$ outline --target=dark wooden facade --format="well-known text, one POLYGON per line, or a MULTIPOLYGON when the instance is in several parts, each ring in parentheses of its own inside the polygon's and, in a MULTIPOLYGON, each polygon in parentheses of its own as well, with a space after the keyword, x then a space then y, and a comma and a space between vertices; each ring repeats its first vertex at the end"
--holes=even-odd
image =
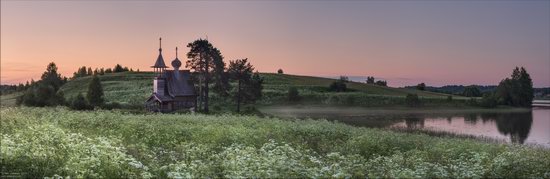
POLYGON ((169 112, 187 110, 194 111, 197 103, 197 96, 195 93, 194 86, 189 79, 191 74, 189 70, 179 70, 181 63, 177 57, 177 47, 176 50, 176 57, 171 63, 174 68, 173 70, 165 70, 167 67, 164 62, 162 55, 162 49, 159 47, 159 55, 153 67, 156 76, 153 81, 153 94, 146 100, 145 105, 146 110, 154 112, 169 112))

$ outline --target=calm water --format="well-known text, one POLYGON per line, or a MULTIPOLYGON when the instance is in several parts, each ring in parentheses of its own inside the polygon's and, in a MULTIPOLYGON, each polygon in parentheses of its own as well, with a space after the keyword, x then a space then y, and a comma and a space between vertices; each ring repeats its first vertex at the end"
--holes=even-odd
POLYGON ((410 111, 388 110, 372 110, 341 108, 324 108, 320 107, 314 108, 289 108, 277 107, 262 109, 262 111, 276 116, 286 117, 311 118, 317 119, 322 118, 330 120, 335 120, 352 125, 366 127, 389 128, 403 128, 438 131, 443 131, 452 133, 486 137, 514 143, 542 145, 546 147, 550 147, 550 108, 534 108, 530 111, 518 111, 512 112, 503 110, 490 112, 484 111, 452 110, 446 111, 410 111))

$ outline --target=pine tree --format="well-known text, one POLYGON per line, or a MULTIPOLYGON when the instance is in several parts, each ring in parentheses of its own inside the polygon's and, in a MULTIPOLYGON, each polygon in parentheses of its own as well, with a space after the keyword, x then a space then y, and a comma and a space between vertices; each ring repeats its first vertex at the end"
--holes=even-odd
POLYGON ((46 71, 42 74, 41 79, 41 83, 43 83, 47 85, 51 85, 54 89, 56 91, 61 87, 59 86, 63 85, 63 79, 62 79, 60 74, 57 71, 58 69, 55 63, 51 62, 52 63, 48 64, 46 71))
POLYGON ((124 69, 120 64, 116 64, 114 68, 113 69, 113 73, 123 72, 124 70, 124 69))
POLYGON ((228 69, 228 73, 230 74, 231 78, 237 80, 237 92, 235 96, 237 105, 237 112, 240 112, 240 107, 242 102, 247 100, 250 99, 250 95, 251 93, 246 89, 252 89, 246 87, 250 86, 250 85, 252 73, 254 68, 252 66, 247 60, 246 58, 244 59, 238 59, 234 61, 230 61, 230 63, 228 69))
POLYGON ((102 86, 100 80, 97 75, 94 75, 90 84, 89 85, 87 95, 87 99, 91 106, 101 106, 104 102, 103 95, 103 91, 102 86))
POLYGON ((187 45, 191 49, 187 54, 188 59, 186 63, 186 67, 191 69, 198 75, 199 85, 199 100, 203 107, 202 111, 208 114, 209 108, 208 102, 209 96, 209 84, 213 78, 214 82, 214 89, 219 92, 223 96, 228 89, 228 83, 223 81, 226 80, 224 72, 225 64, 223 61, 223 57, 218 49, 214 47, 208 40, 203 39, 199 39, 192 42, 187 45))
POLYGON ((531 78, 524 67, 521 67, 520 72, 520 76, 518 80, 521 88, 522 89, 521 94, 523 100, 522 101, 522 106, 531 106, 534 98, 534 94, 533 83, 531 78))

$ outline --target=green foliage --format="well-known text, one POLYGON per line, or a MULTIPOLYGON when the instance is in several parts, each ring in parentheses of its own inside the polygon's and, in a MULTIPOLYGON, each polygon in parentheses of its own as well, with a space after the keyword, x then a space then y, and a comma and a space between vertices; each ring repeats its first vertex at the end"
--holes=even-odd
POLYGON ((477 99, 472 97, 468 100, 468 104, 472 106, 478 106, 479 105, 477 99))
POLYGON ((186 67, 189 68, 200 75, 199 81, 200 79, 199 85, 202 84, 200 88, 204 90, 203 92, 199 92, 199 102, 204 103, 204 105, 198 105, 203 107, 202 111, 208 113, 209 109, 208 105, 209 93, 209 84, 213 76, 214 84, 216 90, 221 96, 225 96, 225 95, 229 89, 229 85, 226 77, 224 73, 225 68, 225 64, 223 61, 223 57, 220 51, 211 44, 208 40, 204 39, 199 39, 187 44, 187 48, 191 48, 187 54, 188 59, 186 63, 186 67))
POLYGON ((368 84, 375 84, 375 78, 372 76, 368 76, 366 82, 368 84))
POLYGON ((256 99, 254 89, 252 83, 252 74, 254 69, 252 65, 247 61, 249 59, 239 59, 231 61, 227 71, 231 78, 237 81, 237 88, 235 96, 237 105, 237 112, 240 112, 241 103, 245 103, 249 101, 253 101, 256 99))
POLYGON ((405 99, 405 103, 410 107, 416 107, 421 106, 421 103, 419 98, 417 94, 407 94, 406 98, 405 99))
POLYGON ((93 105, 92 107, 84 97, 82 94, 78 94, 72 101, 70 107, 75 110, 88 110, 93 109, 93 105))
POLYGON ((83 66, 79 68, 78 69, 77 71, 73 73, 73 77, 72 77, 73 79, 81 77, 89 76, 93 74, 88 73, 86 66, 83 66))
POLYGON ((511 78, 507 78, 501 81, 498 86, 496 95, 499 99, 500 103, 506 105, 522 107, 530 107, 534 98, 534 93, 533 84, 529 74, 527 72, 522 66, 520 70, 517 66, 512 73, 511 78))
POLYGON ((60 74, 57 73, 57 66, 52 61, 47 67, 46 71, 42 75, 41 80, 37 82, 33 82, 23 95, 18 98, 16 102, 18 105, 35 106, 41 107, 46 106, 52 106, 63 105, 65 104, 64 93, 61 91, 58 92, 58 89, 66 82, 66 78, 62 78, 60 74))
POLYGON ((114 68, 113 69, 114 74, 115 73, 124 72, 124 68, 119 64, 116 64, 114 68))
POLYGON ((472 85, 465 87, 463 92, 462 95, 468 97, 481 97, 482 95, 481 91, 476 87, 478 86, 472 85))
POLYGON ((52 62, 48 64, 48 65, 45 72, 42 74, 41 79, 39 82, 44 84, 49 85, 54 88, 54 91, 57 91, 67 80, 66 78, 62 78, 60 74, 57 71, 58 69, 55 63, 53 62, 52 62))
POLYGON ((380 80, 378 81, 377 82, 376 80, 375 85, 382 86, 387 86, 387 81, 380 80))
POLYGON ((329 90, 331 91, 338 92, 344 92, 348 89, 347 88, 345 81, 341 79, 342 80, 335 81, 329 86, 329 90))
POLYGON ((102 106, 104 103, 103 95, 103 90, 100 79, 99 79, 97 75, 94 75, 88 87, 87 96, 86 96, 89 103, 91 105, 95 107, 98 106, 102 106))
POLYGON ((417 89, 423 91, 426 89, 426 84, 425 83, 421 83, 417 85, 416 88, 417 89))
POLYGON ((288 89, 287 98, 289 102, 295 102, 300 101, 301 97, 300 97, 298 89, 295 87, 291 87, 288 89))
POLYGON ((255 72, 252 76, 251 80, 250 87, 251 94, 253 101, 259 100, 262 96, 263 85, 264 83, 264 78, 261 77, 259 73, 260 72, 255 72))
POLYGON ((20 173, 22 178, 37 178, 57 176, 76 178, 263 178, 477 178, 544 178, 550 175, 550 150, 517 145, 493 144, 467 139, 432 137, 422 134, 411 134, 357 127, 321 120, 284 120, 236 115, 169 115, 165 114, 145 115, 126 114, 115 111, 100 111, 80 112, 67 110, 63 108, 1 108, 1 151, 3 170, 12 173, 20 173))
POLYGON ((214 84, 212 88, 214 92, 221 96, 225 97, 229 95, 230 86, 229 81, 229 76, 225 71, 225 62, 223 61, 223 57, 219 49, 215 48, 214 48, 212 53, 213 57, 212 62, 213 62, 213 66, 212 75, 214 84))
POLYGON ((497 107, 498 103, 498 97, 493 93, 491 92, 487 92, 489 93, 485 93, 482 98, 480 104, 480 106, 488 108, 492 108, 497 107))
POLYGON ((340 76, 339 79, 340 81, 345 82, 349 82, 349 80, 350 82, 349 77, 345 76, 340 76))

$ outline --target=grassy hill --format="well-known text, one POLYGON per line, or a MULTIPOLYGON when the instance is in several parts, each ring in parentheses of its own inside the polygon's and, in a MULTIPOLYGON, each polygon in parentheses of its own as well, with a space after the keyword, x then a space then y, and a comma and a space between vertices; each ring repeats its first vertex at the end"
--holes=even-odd
MULTIPOLYGON (((315 90, 316 89, 322 92, 327 92, 328 88, 327 87, 333 82, 337 80, 333 79, 319 77, 305 76, 283 74, 267 73, 262 73, 261 76, 264 77, 266 83, 264 87, 267 91, 272 90, 287 90, 289 86, 295 86, 304 90, 315 90)), ((387 87, 368 84, 356 82, 348 82, 347 85, 348 88, 354 91, 361 92, 365 94, 377 95, 396 96, 405 96, 410 93, 417 94, 422 97, 447 97, 447 94, 430 92, 426 91, 420 91, 415 89, 397 88, 387 87)))
MULTIPOLYGON (((401 104, 405 96, 410 93, 417 94, 425 101, 439 101, 444 102, 448 95, 446 94, 424 91, 420 91, 415 89, 397 88, 379 86, 355 82, 348 82, 347 85, 350 92, 338 93, 329 91, 328 86, 336 80, 327 78, 284 74, 266 73, 260 74, 264 79, 263 99, 258 103, 266 105, 274 105, 288 103, 286 98, 288 88, 292 86, 297 87, 303 99, 301 103, 306 104, 348 105, 369 106, 387 106, 401 104)), ((152 80, 155 75, 151 72, 124 72, 122 73, 113 73, 100 76, 104 90, 105 98, 107 102, 116 102, 128 107, 141 107, 146 99, 151 93, 153 88, 152 80)), ((83 77, 68 81, 61 89, 68 100, 80 93, 86 93, 91 77, 83 77)), ((2 104, 14 105, 15 98, 22 93, 9 94, 11 95, 2 96, 2 104)), ((459 96, 453 96, 454 99, 467 99, 459 96)), ((227 103, 227 101, 223 101, 219 103, 227 103)))
POLYGON ((18 97, 24 93, 21 92, 16 92, 12 93, 3 95, 0 95, 0 106, 15 106, 17 97, 18 97))
MULTIPOLYGON (((155 74, 148 72, 124 72, 122 73, 113 73, 99 76, 102 84, 106 101, 111 102, 117 102, 126 105, 137 105, 141 106, 152 91, 153 85, 152 80, 155 74)), ((62 86, 60 90, 64 93, 65 97, 69 99, 80 93, 86 94, 88 86, 92 78, 89 76, 87 77, 83 77, 72 80, 62 86)))

